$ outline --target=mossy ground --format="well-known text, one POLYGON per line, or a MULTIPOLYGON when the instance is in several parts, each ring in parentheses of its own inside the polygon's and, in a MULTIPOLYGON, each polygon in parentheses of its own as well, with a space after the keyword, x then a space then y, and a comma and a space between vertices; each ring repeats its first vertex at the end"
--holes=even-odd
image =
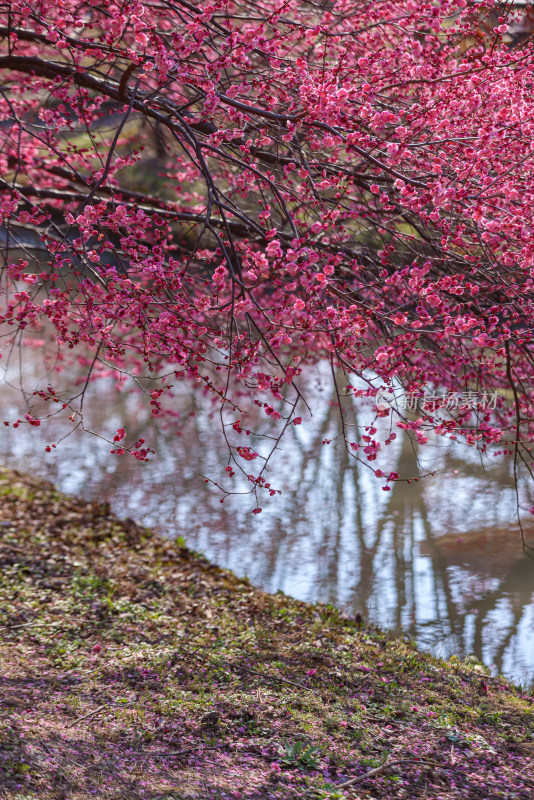
POLYGON ((281 594, 267 595, 176 543, 160 539, 132 522, 116 519, 107 508, 58 495, 48 483, 0 470, 0 696, 0 798, 75 800, 92 797, 156 800, 244 798, 463 798, 534 798, 534 722, 532 698, 501 680, 487 677, 477 664, 442 662, 421 652, 412 644, 341 617, 333 607, 304 605, 281 594), (392 764, 364 777, 387 762, 392 764))

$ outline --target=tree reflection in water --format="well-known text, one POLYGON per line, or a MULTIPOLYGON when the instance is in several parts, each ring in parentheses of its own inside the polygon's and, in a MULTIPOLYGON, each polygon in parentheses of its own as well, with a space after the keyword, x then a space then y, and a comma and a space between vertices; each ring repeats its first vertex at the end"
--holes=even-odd
MULTIPOLYGON (((222 497, 199 476, 220 477, 226 465, 226 451, 217 418, 207 402, 185 390, 178 409, 184 421, 182 436, 147 417, 132 393, 104 392, 103 384, 93 387, 86 403, 93 428, 111 434, 126 421, 129 434, 149 439, 158 453, 149 464, 140 464, 130 457, 114 458, 105 443, 76 431, 51 454, 44 453, 44 445, 58 440, 67 429, 58 419, 36 428, 5 428, 0 454, 6 464, 44 475, 66 491, 109 502, 118 514, 131 517, 170 536, 182 535, 193 548, 269 590, 280 590, 306 600, 331 602, 351 613, 359 611, 381 626, 405 631, 426 647, 441 655, 471 653, 516 679, 526 680, 534 674, 534 560, 523 554, 515 518, 515 498, 510 464, 503 459, 481 466, 475 452, 441 441, 418 453, 415 445, 400 431, 383 464, 404 476, 417 475, 432 465, 438 474, 413 483, 398 482, 386 493, 370 470, 350 458, 339 442, 340 420, 334 392, 309 375, 306 395, 315 413, 312 423, 291 429, 274 463, 271 482, 284 493, 263 503, 264 513, 255 517, 250 512, 252 505, 246 497, 222 497)), ((347 409, 348 424, 369 424, 373 416, 370 406, 347 409)), ((4 387, 3 417, 17 416, 15 393, 4 387)))

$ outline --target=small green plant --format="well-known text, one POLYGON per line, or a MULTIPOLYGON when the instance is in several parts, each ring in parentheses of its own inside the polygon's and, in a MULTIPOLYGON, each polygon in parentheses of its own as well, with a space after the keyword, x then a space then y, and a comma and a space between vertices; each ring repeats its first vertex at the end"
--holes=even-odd
POLYGON ((334 784, 326 783, 317 790, 317 794, 320 800, 345 800, 345 796, 341 790, 337 790, 334 784))
POLYGON ((284 744, 284 753, 280 762, 286 766, 297 766, 309 768, 316 768, 318 764, 317 755, 319 751, 319 747, 310 745, 302 741, 298 740, 292 744, 284 744))
POLYGON ((498 726, 502 721, 502 713, 498 711, 490 711, 485 709, 481 709, 477 721, 481 724, 491 725, 498 726))
POLYGON ((66 702, 72 710, 76 710, 80 707, 81 703, 80 697, 76 695, 68 695, 66 699, 66 702))
POLYGON ((26 775, 31 772, 31 768, 28 764, 20 762, 10 763, 11 771, 17 775, 26 775))

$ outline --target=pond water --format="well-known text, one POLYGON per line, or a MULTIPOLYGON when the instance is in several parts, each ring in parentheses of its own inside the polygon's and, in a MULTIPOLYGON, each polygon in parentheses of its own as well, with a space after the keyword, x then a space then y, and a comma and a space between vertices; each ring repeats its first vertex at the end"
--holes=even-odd
MULTIPOLYGON (((202 477, 221 478, 228 455, 218 419, 208 399, 194 395, 185 386, 177 407, 182 419, 182 435, 147 416, 132 393, 118 393, 104 382, 91 387, 86 403, 92 428, 110 435, 123 424, 132 435, 142 435, 158 453, 147 464, 109 454, 110 445, 77 429, 49 455, 43 449, 69 431, 64 421, 52 420, 38 427, 2 428, 0 460, 8 466, 49 478, 63 491, 92 500, 108 501, 116 513, 157 529, 166 537, 182 536, 190 547, 269 591, 281 590, 299 599, 332 603, 351 614, 359 612, 382 627, 405 632, 426 648, 441 656, 474 654, 487 665, 523 683, 534 678, 534 560, 523 553, 518 529, 511 463, 503 459, 482 466, 476 452, 440 440, 420 450, 401 432, 390 448, 385 466, 404 475, 418 475, 437 468, 436 474, 411 484, 396 482, 388 493, 368 469, 350 458, 336 439, 341 433, 335 393, 319 370, 306 376, 306 397, 314 412, 313 421, 292 428, 272 461, 271 483, 283 493, 262 501, 263 513, 253 516, 251 496, 231 496, 221 503, 221 494, 202 477)), ((1 418, 14 420, 20 413, 20 397, 9 385, 3 384, 1 418)), ((373 418, 372 408, 354 408, 355 424, 366 424, 373 418)), ((527 538, 534 538, 534 526, 526 529, 527 538)))

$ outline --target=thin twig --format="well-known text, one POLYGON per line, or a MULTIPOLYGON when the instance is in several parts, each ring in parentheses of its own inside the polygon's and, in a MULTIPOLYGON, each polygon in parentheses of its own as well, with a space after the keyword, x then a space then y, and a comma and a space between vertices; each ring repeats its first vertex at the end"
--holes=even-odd
POLYGON ((44 627, 52 625, 63 625, 65 624, 58 621, 52 621, 48 622, 26 623, 23 624, 11 625, 0 628, 0 632, 10 630, 12 630, 29 627, 44 627))
POLYGON ((244 671, 245 672, 259 676, 269 680, 283 682, 306 691, 314 691, 314 690, 301 684, 279 676, 270 675, 223 660, 223 663, 232 668, 244 671))
POLYGON ((421 765, 439 766, 435 762, 425 761, 416 761, 412 759, 398 759, 394 760, 388 761, 378 767, 371 770, 365 774, 348 780, 335 786, 336 790, 355 785, 356 784, 361 783, 379 774, 383 771, 395 765, 406 763, 421 765))
POLYGON ((81 717, 77 718, 74 722, 67 726, 67 728, 71 728, 80 722, 97 713, 105 708, 109 707, 109 703, 105 703, 81 717))
POLYGON ((137 751, 131 754, 132 757, 143 756, 158 758, 171 756, 176 757, 200 750, 217 750, 221 748, 214 746, 210 746, 199 745, 179 751, 162 752, 142 751, 137 751))

